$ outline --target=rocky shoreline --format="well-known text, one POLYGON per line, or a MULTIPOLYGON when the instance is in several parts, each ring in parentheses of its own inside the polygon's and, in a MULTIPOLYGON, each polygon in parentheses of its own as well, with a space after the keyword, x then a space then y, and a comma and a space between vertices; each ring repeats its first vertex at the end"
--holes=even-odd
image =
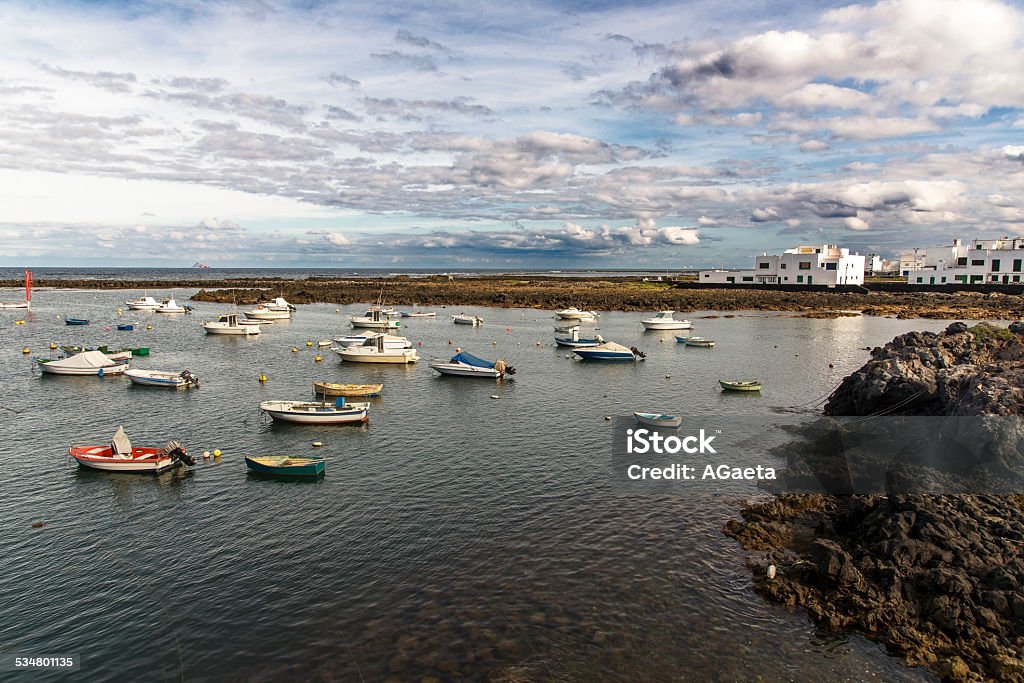
MULTIPOLYGON (((682 312, 738 310, 774 311, 815 318, 831 318, 859 314, 905 318, 970 319, 1016 319, 1024 317, 1024 298, 998 293, 960 292, 921 292, 901 293, 883 292, 783 291, 756 289, 706 289, 674 286, 670 281, 649 281, 636 277, 582 278, 553 276, 521 278, 506 276, 458 277, 433 276, 420 278, 354 279, 307 278, 303 280, 257 279, 195 280, 191 281, 37 280, 36 288, 111 289, 199 289, 192 300, 247 305, 276 296, 283 296, 293 303, 320 303, 347 304, 376 301, 383 290, 387 304, 399 306, 418 304, 424 306, 486 306, 549 309, 576 306, 598 310, 647 311, 670 309, 682 312)), ((21 287, 21 281, 0 281, 0 287, 21 287)))
MULTIPOLYGON (((756 590, 773 601, 805 608, 812 619, 826 628, 853 630, 884 643, 889 651, 903 657, 909 665, 926 665, 947 681, 1024 680, 1024 495, 930 495, 893 492, 888 494, 836 496, 787 494, 742 509, 742 520, 730 521, 725 530, 748 550, 756 590)), ((841 383, 826 404, 825 415, 875 415, 882 411, 901 415, 1018 416, 1024 413, 1024 322, 1005 328, 955 323, 940 334, 911 332, 872 352, 872 360, 841 383)))

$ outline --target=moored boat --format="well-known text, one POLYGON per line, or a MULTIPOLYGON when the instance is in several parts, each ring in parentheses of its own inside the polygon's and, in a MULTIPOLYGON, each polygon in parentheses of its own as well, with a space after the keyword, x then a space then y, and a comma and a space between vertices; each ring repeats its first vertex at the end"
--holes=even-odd
POLYGON ((452 315, 453 323, 458 324, 463 324, 475 326, 482 325, 484 321, 481 317, 473 315, 462 314, 452 315))
POLYGON ((682 416, 642 412, 634 412, 633 414, 637 421, 644 425, 657 427, 676 428, 680 426, 682 420, 682 416))
POLYGON ((244 315, 251 320, 269 320, 273 321, 278 320, 286 320, 291 318, 291 309, 276 310, 261 304, 250 310, 244 312, 244 315))
POLYGON ((336 424, 367 421, 368 415, 369 403, 346 403, 344 396, 339 398, 333 403, 310 401, 264 401, 259 404, 260 411, 268 415, 274 420, 300 424, 336 424))
POLYGON ((350 316, 350 322, 353 328, 378 329, 396 329, 400 326, 400 322, 391 319, 386 311, 379 309, 370 309, 365 316, 350 316))
POLYGON ((118 331, 134 331, 134 324, 118 324, 116 327, 118 331))
POLYGON ((126 348, 115 350, 111 350, 106 344, 95 348, 87 348, 79 346, 69 345, 65 345, 61 347, 62 355, 66 358, 88 351, 98 351, 102 353, 113 362, 122 363, 129 361, 135 353, 135 349, 126 348))
POLYGON ((372 346, 359 346, 337 349, 336 352, 344 362, 352 362, 394 364, 402 364, 413 363, 420 360, 415 349, 401 349, 381 348, 379 344, 372 346))
POLYGON ((70 317, 66 317, 64 321, 66 325, 77 326, 89 325, 89 320, 80 318, 70 317))
POLYGON ((700 337, 681 337, 677 336, 676 339, 678 343, 682 343, 687 346, 706 348, 712 348, 715 344, 714 340, 707 339, 700 337))
POLYGON ((170 388, 180 388, 192 386, 199 386, 199 378, 188 370, 179 372, 139 369, 130 369, 124 373, 132 383, 147 386, 154 386, 170 388))
POLYGON ((693 324, 688 320, 675 320, 673 310, 662 310, 652 318, 641 320, 642 325, 648 330, 678 330, 693 329, 693 324))
POLYGON ((325 473, 325 458, 296 457, 292 456, 245 456, 245 462, 248 469, 253 472, 266 475, 281 476, 317 477, 325 473))
POLYGON ((38 367, 43 373, 61 375, 90 376, 88 375, 103 377, 109 375, 116 375, 124 373, 128 368, 128 362, 115 362, 103 353, 99 351, 87 351, 60 359, 35 359, 38 367))
POLYGON ((384 348, 395 349, 403 349, 412 347, 412 343, 406 337, 367 330, 362 333, 335 338, 333 341, 341 347, 348 348, 369 345, 376 345, 378 338, 383 338, 384 342, 384 348))
POLYGON ((125 304, 128 309, 133 310, 147 310, 154 311, 162 306, 157 300, 149 296, 145 296, 133 301, 126 301, 125 304))
POLYGON ((243 336, 256 335, 260 334, 260 328, 259 324, 254 325, 246 324, 240 324, 237 314, 232 313, 230 314, 220 315, 216 321, 206 321, 201 324, 207 334, 228 335, 239 335, 243 336))
POLYGON ((574 349, 573 353, 582 359, 591 360, 611 360, 620 361, 643 360, 646 355, 635 347, 628 348, 615 342, 606 342, 593 347, 574 349))
POLYGON ((430 363, 429 367, 442 374, 449 375, 495 379, 500 379, 506 375, 514 375, 516 371, 514 367, 510 366, 503 360, 492 362, 481 359, 465 352, 460 351, 447 362, 437 361, 430 363))
POLYGON ((259 304, 270 310, 281 312, 285 311, 289 312, 289 318, 291 313, 297 310, 296 306, 288 302, 282 297, 277 297, 272 301, 259 304))
POLYGON ((432 318, 436 317, 436 312, 428 311, 403 311, 400 313, 401 317, 414 318, 432 318))
POLYGON ((356 397, 363 398, 376 397, 380 396, 384 385, 382 384, 348 384, 313 381, 313 390, 316 395, 334 397, 356 397))
POLYGON ((719 380, 719 383, 723 390, 735 391, 756 392, 761 390, 762 386, 760 382, 755 380, 719 380))
POLYGON ((109 445, 81 446, 71 446, 68 453, 83 467, 114 472, 143 473, 158 473, 181 464, 194 465, 196 460, 186 452, 186 448, 176 441, 169 441, 162 447, 133 447, 124 432, 120 426, 109 445))
POLYGON ((25 285, 25 300, 16 302, 0 302, 0 310, 13 309, 31 309, 32 273, 26 268, 24 269, 25 285))
POLYGON ((178 304, 174 298, 170 298, 161 303, 159 307, 154 310, 158 313, 171 314, 179 314, 188 313, 192 308, 178 304))
POLYGON ((559 346, 576 348, 593 347, 604 343, 604 339, 600 335, 596 335, 592 338, 581 338, 579 334, 580 329, 578 325, 568 327, 568 336, 563 336, 555 335, 555 343, 559 346))
POLYGON ((556 317, 567 320, 594 320, 601 315, 593 311, 584 311, 574 306, 556 312, 556 317))

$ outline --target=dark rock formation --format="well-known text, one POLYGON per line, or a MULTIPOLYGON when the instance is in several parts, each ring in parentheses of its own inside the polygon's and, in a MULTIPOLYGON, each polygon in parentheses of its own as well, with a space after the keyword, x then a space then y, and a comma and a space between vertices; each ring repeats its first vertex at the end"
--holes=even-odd
MULTIPOLYGON (((1024 496, 920 495, 893 494, 860 496, 782 495, 742 510, 743 521, 732 521, 725 530, 751 551, 761 551, 749 558, 758 592, 785 605, 802 605, 816 622, 833 629, 853 629, 881 642, 912 665, 928 665, 946 681, 1024 680, 1024 496)), ((1024 410, 1024 323, 1015 323, 1008 328, 955 323, 939 334, 910 332, 891 341, 834 392, 826 406, 827 415, 874 415, 881 411, 919 415, 1020 415, 1024 410)))

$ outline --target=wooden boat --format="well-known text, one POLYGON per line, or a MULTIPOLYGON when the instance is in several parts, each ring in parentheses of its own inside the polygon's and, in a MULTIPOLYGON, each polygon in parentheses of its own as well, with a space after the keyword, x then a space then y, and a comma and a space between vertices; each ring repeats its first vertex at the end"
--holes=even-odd
POLYGON ((648 426, 672 428, 676 428, 680 426, 682 420, 682 416, 668 415, 664 414, 641 412, 633 412, 634 416, 640 423, 648 426))
POLYGON ((659 312, 652 318, 641 320, 642 325, 648 330, 678 330, 693 329, 693 324, 687 320, 675 320, 673 310, 664 310, 659 312))
POLYGON ((69 317, 64 320, 66 325, 78 326, 85 325, 89 325, 89 320, 79 318, 69 317))
POLYGON ((569 337, 563 337, 556 334, 555 339, 556 345, 565 347, 578 348, 593 347, 604 343, 604 339, 598 334, 593 338, 579 338, 579 325, 575 325, 568 328, 569 337))
POLYGON ((31 309, 32 273, 27 269, 24 269, 25 285, 25 300, 18 302, 0 302, 0 310, 15 309, 31 309))
POLYGON ((189 455, 184 447, 176 441, 169 441, 162 448, 146 447, 133 447, 124 432, 123 428, 119 427, 110 444, 91 446, 71 446, 68 453, 83 467, 114 472, 145 473, 158 473, 181 464, 194 465, 196 460, 189 455))
POLYGON ((745 381, 735 380, 731 381, 723 380, 719 380, 719 384, 724 390, 735 391, 755 392, 761 390, 762 386, 759 381, 751 380, 745 381))
POLYGON ((205 333, 213 335, 230 335, 247 336, 260 334, 260 325, 247 325, 239 324, 238 315, 232 313, 219 316, 216 321, 206 321, 202 323, 205 333))
POLYGON ((341 396, 346 397, 357 397, 364 398, 381 396, 384 384, 348 384, 313 381, 313 389, 315 394, 324 396, 335 397, 341 396))
POLYGON ((463 313, 458 315, 452 315, 453 323, 458 324, 463 324, 475 326, 483 325, 484 320, 478 316, 471 316, 463 313))
POLYGON ((126 301, 125 304, 128 309, 133 310, 147 310, 154 311, 162 305, 152 297, 148 296, 145 296, 141 298, 133 301, 126 301))
POLYGON ((705 339, 701 337, 678 337, 677 335, 676 339, 678 343, 682 343, 687 346, 705 348, 711 348, 715 346, 715 341, 713 340, 705 339))
POLYGON ((492 362, 486 361, 465 352, 460 352, 447 362, 439 361, 432 362, 428 367, 442 374, 449 375, 495 379, 503 378, 506 374, 514 375, 516 371, 514 367, 510 366, 503 360, 492 362))
POLYGON ((293 476, 316 477, 325 473, 325 460, 321 458, 315 458, 284 456, 245 456, 245 463, 249 470, 261 474, 280 476, 293 476))
POLYGON ((128 368, 128 364, 115 362, 100 351, 88 351, 60 359, 35 359, 41 372, 49 374, 105 377, 103 376, 123 374, 128 368))
POLYGON ((590 360, 608 360, 623 361, 642 360, 645 358, 645 354, 634 347, 628 348, 614 342, 606 342, 596 346, 585 348, 578 348, 574 349, 573 353, 583 359, 590 360))
POLYGON ((162 303, 159 307, 154 310, 158 313, 171 314, 181 314, 190 312, 190 307, 179 305, 174 298, 170 298, 162 303))
POLYGON ((270 416, 273 420, 302 424, 336 424, 367 421, 369 403, 346 403, 344 397, 339 397, 334 403, 302 401, 264 401, 259 404, 259 410, 270 416))
POLYGON ((134 384, 172 388, 186 388, 190 386, 199 386, 199 379, 187 369, 179 373, 168 371, 132 369, 124 373, 134 384))
POLYGON ((574 306, 566 309, 561 310, 556 312, 556 316, 562 319, 569 320, 594 320, 600 315, 594 311, 583 311, 574 306))

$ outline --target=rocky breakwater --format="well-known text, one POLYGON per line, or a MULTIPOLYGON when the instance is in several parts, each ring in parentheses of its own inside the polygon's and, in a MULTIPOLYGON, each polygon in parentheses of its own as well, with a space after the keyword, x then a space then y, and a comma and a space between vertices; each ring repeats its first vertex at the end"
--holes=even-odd
MULTIPOLYGON (((814 620, 827 628, 853 630, 884 643, 890 652, 904 657, 908 664, 928 666, 947 681, 1024 680, 1024 495, 969 494, 939 495, 892 491, 867 495, 782 495, 742 510, 743 520, 729 523, 725 530, 749 550, 756 591, 782 604, 803 606, 814 620)), ((826 403, 825 415, 984 416, 979 420, 1013 424, 1024 411, 1024 322, 1005 328, 954 323, 941 333, 906 333, 872 352, 872 359, 840 385, 826 403)), ((1009 438, 1019 445, 1019 429, 1009 438)))

